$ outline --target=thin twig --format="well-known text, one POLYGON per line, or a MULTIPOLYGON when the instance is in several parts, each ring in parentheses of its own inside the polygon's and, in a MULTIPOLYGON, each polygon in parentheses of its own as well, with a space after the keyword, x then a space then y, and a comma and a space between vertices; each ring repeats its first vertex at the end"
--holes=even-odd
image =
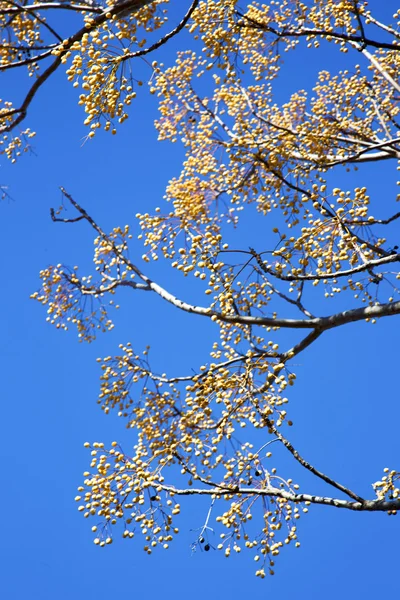
POLYGON ((331 478, 320 471, 303 458, 293 446, 290 441, 285 438, 271 420, 260 412, 261 416, 268 427, 287 449, 298 462, 306 469, 325 482, 357 501, 363 503, 364 499, 346 487, 331 478))

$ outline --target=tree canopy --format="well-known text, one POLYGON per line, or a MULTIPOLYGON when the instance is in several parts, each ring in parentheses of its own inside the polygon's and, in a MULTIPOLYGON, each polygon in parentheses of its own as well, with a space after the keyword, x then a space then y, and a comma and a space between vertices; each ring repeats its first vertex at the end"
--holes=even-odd
POLYGON ((275 561, 285 543, 299 545, 296 522, 313 504, 356 511, 377 511, 395 515, 400 506, 399 472, 393 464, 374 485, 374 496, 367 499, 315 466, 313 457, 306 457, 291 443, 290 388, 295 384, 294 359, 328 332, 361 320, 367 328, 384 318, 400 314, 397 185, 396 176, 400 155, 400 10, 383 21, 378 3, 353 0, 290 0, 246 3, 235 0, 177 2, 138 0, 74 2, 0 1, 0 69, 19 77, 27 89, 22 98, 3 97, 0 112, 1 152, 14 161, 31 146, 34 133, 29 126, 29 109, 46 91, 46 82, 60 68, 77 90, 89 141, 103 130, 114 135, 135 108, 135 95, 145 93, 160 111, 155 124, 159 141, 180 142, 185 150, 181 173, 172 175, 159 208, 136 216, 145 253, 134 258, 129 250, 132 233, 128 224, 107 232, 85 209, 84 202, 62 187, 64 204, 50 212, 54 223, 86 222, 95 237, 93 271, 82 275, 79 268, 55 264, 41 270, 42 288, 32 296, 47 307, 47 320, 61 330, 76 327, 80 341, 92 342, 98 333, 111 329, 119 288, 128 288, 133 295, 146 292, 193 316, 193 335, 205 318, 215 325, 215 342, 196 372, 178 375, 153 371, 148 348, 137 350, 134 343, 121 344, 119 354, 99 359, 102 372, 99 404, 105 413, 115 410, 132 430, 133 450, 125 452, 116 441, 108 449, 101 443, 87 444, 91 451, 90 467, 76 499, 84 517, 95 517, 95 544, 109 545, 118 530, 128 539, 142 532, 147 554, 160 545, 166 548, 178 532, 173 518, 180 513, 180 496, 208 496, 211 508, 194 544, 206 550, 216 547, 228 555, 248 547, 256 557, 258 577, 274 572, 275 561), (291 474, 275 464, 271 449, 281 445, 306 472, 323 481, 331 492, 319 497, 293 481, 291 474), (153 280, 146 269, 153 260, 176 270, 197 295, 195 303, 153 280), (290 74, 285 68, 285 58, 297 52, 304 75, 304 89, 296 89, 285 102, 280 100, 280 85, 290 74), (371 197, 366 182, 373 168, 378 178, 382 161, 392 167, 391 198, 371 197), (239 225, 245 219, 264 220, 264 245, 242 246, 239 225), (326 65, 311 84, 307 68, 307 55, 318 51, 326 65), (170 42, 180 46, 173 64, 163 64, 163 49, 170 42), (210 541, 211 520, 217 523, 219 543, 210 541), (169 15, 182 11, 178 22, 169 15))

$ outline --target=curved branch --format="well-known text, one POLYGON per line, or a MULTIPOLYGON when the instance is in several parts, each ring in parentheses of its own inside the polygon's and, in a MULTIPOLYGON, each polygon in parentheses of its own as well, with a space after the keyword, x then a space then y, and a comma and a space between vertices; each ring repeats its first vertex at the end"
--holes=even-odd
MULTIPOLYGON (((298 275, 285 275, 271 268, 262 261, 261 257, 254 249, 250 248, 250 253, 252 253, 256 260, 262 271, 283 281, 293 282, 302 281, 310 281, 352 276, 360 272, 367 271, 375 267, 396 262, 400 262, 400 254, 394 253, 378 259, 374 259, 366 262, 353 268, 330 273, 298 275)), ((359 222, 354 222, 354 224, 359 224, 359 222)))
MULTIPOLYGON (((343 311, 326 317, 316 317, 305 319, 293 319, 269 317, 256 317, 249 315, 227 314, 221 313, 208 307, 204 307, 188 303, 178 298, 160 285, 153 281, 128 259, 85 210, 67 193, 65 189, 61 188, 64 195, 80 214, 83 220, 87 220, 103 240, 107 241, 120 261, 124 264, 146 284, 142 289, 151 290, 169 303, 185 312, 211 318, 212 320, 239 325, 255 325, 267 327, 276 327, 296 329, 312 329, 319 334, 324 331, 350 323, 368 319, 375 319, 400 314, 400 301, 392 302, 343 311)), ((112 287, 116 288, 121 285, 134 287, 138 290, 138 283, 125 281, 117 281, 112 287)), ((51 215, 53 221, 69 222, 67 220, 57 218, 53 209, 51 215)))
POLYGON ((22 7, 16 6, 0 9, 0 14, 9 14, 13 15, 18 14, 22 10, 26 10, 30 11, 35 10, 42 10, 57 9, 74 11, 81 12, 91 12, 100 14, 100 13, 104 12, 104 8, 95 6, 88 4, 83 3, 81 4, 76 4, 64 2, 47 2, 41 3, 40 2, 33 4, 28 4, 22 7))
POLYGON ((15 62, 7 63, 9 64, 0 65, 0 71, 4 71, 28 65, 37 63, 51 56, 53 51, 59 44, 54 44, 52 47, 41 54, 15 62))
MULTIPOLYGON (((299 152, 295 151, 289 156, 293 159, 303 162, 315 163, 324 167, 332 167, 340 164, 370 162, 379 160, 396 159, 400 158, 400 152, 390 146, 400 145, 400 141, 397 137, 384 142, 369 142, 364 140, 360 140, 356 139, 348 139, 340 140, 359 146, 364 146, 364 148, 351 154, 338 158, 334 155, 328 155, 320 156, 316 154, 308 153, 305 157, 299 152), (380 150, 376 152, 371 153, 372 150, 380 150)), ((296 130, 290 129, 276 124, 260 115, 254 107, 249 96, 244 88, 240 86, 240 91, 245 99, 250 111, 258 120, 275 129, 282 131, 296 139, 298 138, 299 134, 296 130)), ((234 135, 229 133, 230 137, 234 135)))
POLYGON ((390 500, 364 500, 361 502, 344 500, 335 498, 299 493, 298 494, 285 491, 271 486, 264 488, 256 488, 222 485, 210 489, 202 488, 176 488, 172 486, 157 483, 157 487, 173 495, 181 495, 185 496, 194 495, 202 495, 215 497, 232 496, 257 496, 281 498, 289 502, 298 503, 306 503, 323 505, 336 507, 359 512, 392 512, 400 510, 400 499, 390 500))
POLYGON ((251 27, 271 33, 278 38, 296 38, 313 36, 341 40, 354 44, 358 44, 362 47, 369 46, 380 49, 386 49, 400 51, 400 47, 398 43, 393 43, 377 41, 360 35, 349 34, 314 28, 306 28, 292 29, 288 28, 280 30, 260 22, 253 18, 249 17, 236 9, 236 14, 247 22, 247 24, 242 21, 236 24, 240 27, 251 27))
POLYGON ((185 26, 189 20, 194 11, 197 7, 200 1, 201 0, 193 0, 192 4, 185 15, 179 23, 174 29, 152 45, 147 48, 131 53, 124 54, 121 60, 124 61, 133 58, 142 56, 147 54, 157 49, 169 41, 173 37, 179 33, 185 26))
MULTIPOLYGON (((240 356, 218 363, 212 363, 209 368, 198 374, 183 376, 170 377, 170 378, 156 375, 150 372, 148 374, 151 379, 163 383, 175 383, 192 381, 194 380, 198 381, 207 377, 210 373, 214 373, 219 370, 231 366, 231 365, 247 361, 249 357, 247 356, 240 356)), ((276 353, 272 354, 267 351, 252 354, 251 358, 269 358, 273 359, 280 358, 282 357, 276 353)))

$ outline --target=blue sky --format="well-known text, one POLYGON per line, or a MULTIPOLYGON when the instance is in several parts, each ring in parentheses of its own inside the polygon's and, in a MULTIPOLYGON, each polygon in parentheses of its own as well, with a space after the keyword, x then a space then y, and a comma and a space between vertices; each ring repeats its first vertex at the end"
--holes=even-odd
MULTIPOLYGON (((90 524, 77 512, 74 497, 90 460, 83 442, 120 440, 127 447, 131 442, 123 423, 114 415, 105 416, 96 403, 100 372, 95 358, 117 353, 119 343, 130 341, 139 350, 149 343, 158 370, 180 375, 204 362, 213 338, 213 324, 185 315, 147 294, 121 294, 115 330, 99 337, 93 345, 79 344, 75 332, 59 332, 45 322, 45 309, 28 298, 39 286, 39 270, 53 263, 89 265, 93 246, 93 234, 84 223, 66 226, 51 223, 48 209, 60 205, 62 184, 107 231, 118 225, 131 224, 135 233, 135 213, 159 206, 168 179, 179 172, 181 148, 157 144, 152 122, 156 114, 156 101, 144 90, 132 107, 130 118, 115 136, 104 134, 84 145, 83 113, 76 103, 76 94, 61 71, 45 86, 32 105, 28 125, 39 133, 34 141, 35 154, 23 157, 15 166, 0 158, 0 182, 8 185, 12 199, 0 203, 1 321, 2 411, 0 457, 3 475, 0 595, 8 600, 36 599, 75 599, 145 596, 202 599, 225 595, 233 598, 274 595, 316 598, 373 598, 384 591, 389 597, 397 592, 399 520, 382 514, 355 514, 326 507, 313 507, 299 524, 300 549, 286 548, 277 562, 276 576, 261 581, 255 578, 251 553, 227 559, 217 552, 191 554, 190 546, 203 522, 209 505, 201 500, 184 500, 178 525, 181 532, 168 552, 159 550, 150 558, 143 552, 140 541, 118 539, 104 550, 94 546, 90 524)), ((295 423, 290 435, 295 446, 319 468, 372 499, 372 483, 381 477, 383 467, 399 467, 398 422, 400 417, 398 385, 398 317, 371 326, 360 322, 329 333, 295 360, 296 384, 290 391, 289 409, 295 423)), ((182 282, 168 267, 159 264, 146 269, 172 291, 189 299, 194 292, 187 278, 182 282)), ((367 174, 369 186, 381 197, 383 211, 392 188, 386 174, 394 178, 394 166, 367 174)), ((289 66, 280 93, 284 94, 296 86, 299 71, 289 66)), ((259 224, 247 220, 242 228, 243 244, 252 237, 259 224)), ((314 53, 307 64, 309 76, 320 67, 321 54, 314 53)), ((309 477, 301 491, 324 492, 321 486, 309 477)), ((8 82, 16 93, 22 89, 16 72, 8 82)), ((164 62, 173 61, 173 45, 162 54, 164 62)), ((329 312, 331 307, 320 304, 320 314, 329 312)), ((133 245, 140 256, 139 243, 133 245)))

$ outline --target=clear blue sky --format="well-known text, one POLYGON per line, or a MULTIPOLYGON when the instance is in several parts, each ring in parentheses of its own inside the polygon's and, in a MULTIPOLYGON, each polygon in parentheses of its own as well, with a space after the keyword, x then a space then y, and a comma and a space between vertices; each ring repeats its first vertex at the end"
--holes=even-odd
MULTIPOLYGON (((51 600, 159 597, 200 600, 221 596, 235 598, 249 597, 344 598, 374 598, 383 592, 390 598, 399 593, 398 562, 399 519, 381 514, 355 514, 326 507, 312 507, 299 524, 300 549, 286 548, 277 561, 276 575, 262 581, 254 577, 255 566, 250 553, 226 559, 219 551, 191 555, 190 546, 207 513, 207 501, 182 500, 181 533, 168 551, 158 550, 151 558, 144 554, 140 540, 126 541, 116 536, 113 545, 101 550, 94 545, 90 525, 77 511, 74 496, 90 460, 83 442, 118 440, 129 447, 130 435, 116 415, 105 416, 96 403, 100 373, 95 358, 117 353, 119 343, 130 341, 139 350, 150 343, 156 369, 180 375, 204 362, 213 336, 213 326, 182 313, 147 294, 121 293, 121 308, 114 331, 99 337, 93 345, 78 344, 75 332, 62 333, 45 323, 45 309, 28 298, 39 286, 39 270, 53 263, 88 265, 91 259, 93 234, 84 223, 66 226, 51 223, 48 209, 60 205, 59 185, 63 185, 106 230, 128 223, 135 229, 134 213, 159 206, 168 179, 179 172, 181 148, 157 144, 152 122, 156 114, 155 99, 144 92, 131 108, 131 116, 115 137, 105 134, 84 145, 83 113, 76 103, 76 94, 61 71, 42 89, 32 106, 28 125, 39 133, 34 142, 35 155, 25 156, 14 166, 1 157, 0 182, 8 185, 12 199, 0 203, 1 331, 2 416, 0 420, 2 480, 1 506, 0 595, 7 600, 51 600)), ((371 326, 361 323, 328 333, 296 360, 297 384, 291 389, 289 409, 295 423, 291 439, 305 457, 326 472, 367 497, 373 498, 372 483, 381 477, 383 467, 399 468, 398 320, 398 316, 371 326)), ((389 177, 395 178, 395 166, 378 166, 367 175, 371 190, 381 198, 383 214, 388 207, 389 177)), ((147 269, 174 292, 189 299, 195 296, 189 279, 182 281, 165 265, 152 265, 147 269)), ((300 74, 289 62, 280 92, 283 96, 299 84, 300 74)), ((307 57, 307 76, 312 77, 323 61, 318 53, 307 57)), ((318 493, 325 490, 311 479, 306 479, 301 491, 318 493)), ((244 247, 259 224, 247 222, 242 232, 244 247)), ((16 72, 7 83, 23 93, 16 72)), ((162 54, 165 63, 173 60, 173 46, 162 54)), ((321 303, 321 315, 331 309, 321 303)), ((141 254, 138 242, 133 247, 141 254)))

